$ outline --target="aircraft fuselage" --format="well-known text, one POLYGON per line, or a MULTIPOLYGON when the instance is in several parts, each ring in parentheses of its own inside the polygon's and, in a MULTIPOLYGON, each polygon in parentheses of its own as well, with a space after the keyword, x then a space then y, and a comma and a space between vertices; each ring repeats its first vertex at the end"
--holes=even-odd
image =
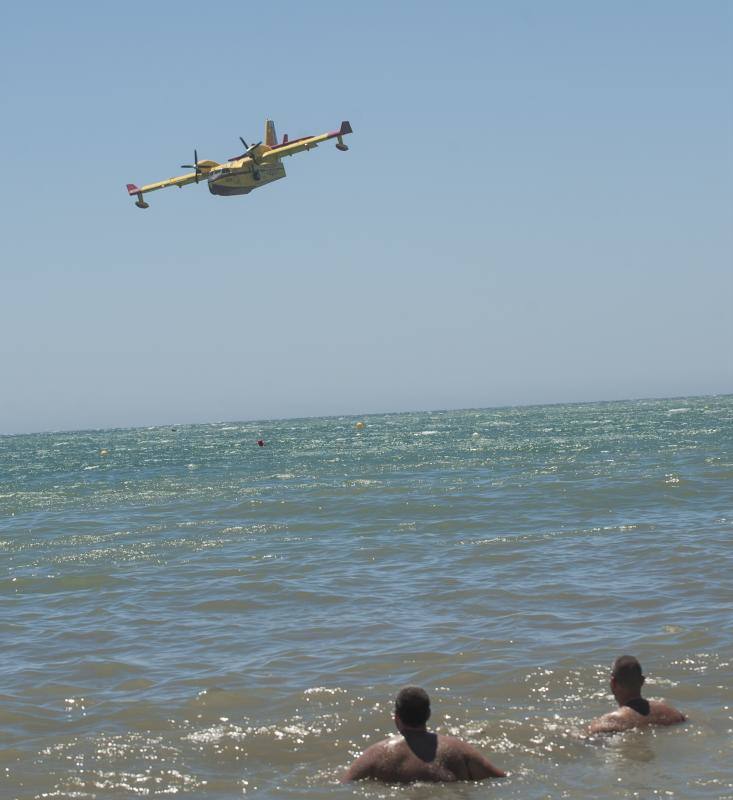
POLYGON ((227 196, 247 194, 253 190, 273 181, 286 177, 285 169, 281 161, 256 165, 248 158, 240 161, 235 161, 223 164, 209 172, 207 176, 209 190, 213 195, 227 196))

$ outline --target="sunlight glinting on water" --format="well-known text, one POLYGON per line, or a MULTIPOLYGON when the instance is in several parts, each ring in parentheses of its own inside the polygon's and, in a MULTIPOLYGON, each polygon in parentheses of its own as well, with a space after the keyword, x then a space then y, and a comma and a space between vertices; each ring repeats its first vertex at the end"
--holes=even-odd
POLYGON ((3 797, 304 797, 346 796, 431 798, 483 796, 486 787, 338 785, 343 768, 366 746, 392 733, 392 699, 402 684, 415 683, 431 692, 436 730, 468 739, 511 775, 489 788, 497 798, 733 797, 730 767, 733 644, 730 621, 733 484, 733 399, 719 397, 376 416, 363 419, 332 418, 0 437, 0 571, 3 691, 0 706, 0 792, 3 797), (646 669, 649 697, 665 697, 691 716, 685 726, 597 739, 585 735, 587 720, 611 708, 608 665, 622 651, 637 654, 646 669))

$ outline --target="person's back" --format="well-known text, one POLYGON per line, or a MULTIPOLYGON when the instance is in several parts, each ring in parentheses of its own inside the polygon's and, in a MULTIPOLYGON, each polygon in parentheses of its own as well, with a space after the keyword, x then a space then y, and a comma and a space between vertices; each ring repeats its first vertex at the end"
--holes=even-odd
POLYGON ((645 681, 640 664, 637 659, 631 656, 622 656, 615 660, 610 681, 611 690, 620 707, 596 719, 589 726, 589 733, 610 733, 653 725, 673 725, 686 721, 685 715, 666 703, 654 700, 648 701, 641 696, 641 689, 645 681))
POLYGON ((386 782, 408 783, 414 781, 439 782, 452 782, 460 780, 479 780, 490 777, 504 777, 505 773, 495 767, 477 750, 463 740, 430 732, 424 727, 430 713, 429 700, 426 693, 416 687, 408 687, 400 692, 397 697, 394 721, 400 733, 368 748, 349 768, 341 780, 348 781, 370 778, 386 782))
POLYGON ((664 726, 677 724, 686 721, 685 715, 669 705, 660 701, 650 700, 648 704, 648 711, 634 709, 628 706, 623 706, 598 718, 591 723, 589 729, 591 733, 608 733, 615 732, 652 725, 659 725, 664 726))

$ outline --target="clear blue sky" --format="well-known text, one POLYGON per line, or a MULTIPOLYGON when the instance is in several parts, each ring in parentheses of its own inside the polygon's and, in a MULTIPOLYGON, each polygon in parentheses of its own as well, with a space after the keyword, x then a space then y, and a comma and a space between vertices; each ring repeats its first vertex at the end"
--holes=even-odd
POLYGON ((29 431, 733 392, 733 4, 726 0, 586 2, 283 2, 272 4, 228 2, 14 3, 3 12, 1 137, 3 165, 0 349, 0 433, 29 431), (328 130, 348 118, 355 129, 346 155, 327 145, 286 161, 288 178, 244 197, 216 198, 202 185, 153 193, 149 211, 135 209, 123 187, 171 177, 193 154, 223 160, 239 151, 238 136, 259 141, 267 117, 291 137, 328 130))

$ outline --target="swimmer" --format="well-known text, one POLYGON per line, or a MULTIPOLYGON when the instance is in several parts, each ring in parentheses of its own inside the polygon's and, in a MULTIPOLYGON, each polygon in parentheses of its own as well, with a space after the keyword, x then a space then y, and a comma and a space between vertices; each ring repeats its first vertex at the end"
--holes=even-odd
POLYGON ((369 778, 389 783, 408 783, 414 781, 443 782, 454 782, 460 780, 480 780, 492 777, 505 777, 506 773, 495 767, 475 748, 459 739, 430 732, 426 728, 426 723, 430 716, 430 701, 426 691, 417 687, 406 687, 398 693, 395 704, 394 723, 400 735, 391 737, 371 746, 353 762, 340 781, 345 782, 369 778))
POLYGON ((616 659, 613 665, 610 681, 611 690, 620 708, 591 721, 588 733, 611 733, 654 725, 666 726, 680 723, 686 720, 686 716, 671 706, 659 701, 649 701, 641 697, 641 689, 645 681, 640 663, 635 657, 626 655, 616 659))

